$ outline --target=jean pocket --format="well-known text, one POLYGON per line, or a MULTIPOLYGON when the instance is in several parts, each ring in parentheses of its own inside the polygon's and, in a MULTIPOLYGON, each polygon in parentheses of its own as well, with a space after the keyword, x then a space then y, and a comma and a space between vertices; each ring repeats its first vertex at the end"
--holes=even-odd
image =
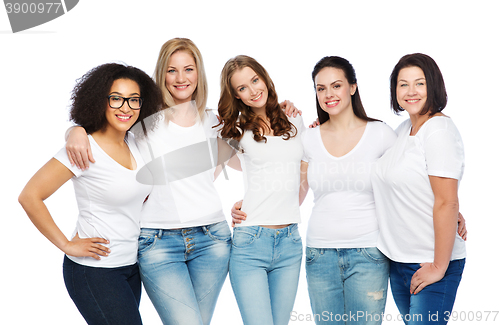
POLYGON ((302 239, 299 232, 298 227, 297 227, 292 231, 291 236, 292 240, 294 243, 298 243, 302 244, 302 239))
POLYGON ((363 256, 369 261, 376 264, 388 263, 389 262, 386 256, 377 249, 379 248, 373 247, 369 247, 365 248, 361 248, 360 250, 363 256))
POLYGON ((233 232, 232 245, 237 248, 242 248, 248 246, 254 242, 257 237, 257 234, 255 233, 248 232, 244 230, 239 230, 239 228, 235 228, 233 232))
POLYGON ((148 252, 154 247, 156 243, 157 237, 156 235, 145 234, 141 234, 138 239, 138 257, 142 256, 148 252))
POLYGON ((231 232, 228 225, 226 221, 222 221, 222 222, 217 223, 207 226, 206 227, 206 233, 212 240, 216 241, 220 241, 228 243, 232 242, 231 241, 231 232))
POLYGON ((310 247, 306 247, 306 262, 307 264, 311 264, 315 262, 318 259, 319 255, 318 249, 310 247))

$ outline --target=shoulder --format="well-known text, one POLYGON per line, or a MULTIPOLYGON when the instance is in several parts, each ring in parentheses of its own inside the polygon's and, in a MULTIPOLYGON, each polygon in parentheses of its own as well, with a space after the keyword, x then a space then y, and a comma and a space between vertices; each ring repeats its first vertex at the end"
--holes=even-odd
POLYGON ((395 138, 397 136, 395 131, 388 125, 385 122, 381 121, 372 121, 368 122, 367 127, 369 127, 369 133, 375 133, 381 135, 395 138))
POLYGON ((434 139, 439 136, 448 137, 461 140, 461 135, 455 124, 451 118, 447 116, 436 116, 429 119, 426 123, 425 128, 422 128, 419 133, 421 132, 421 137, 425 139, 431 138, 434 139))
POLYGON ((409 132, 409 130, 411 126, 411 121, 409 118, 403 122, 397 127, 395 131, 398 136, 402 134, 402 133, 409 132))
POLYGON ((290 123, 291 123, 296 127, 297 131, 299 134, 302 133, 305 128, 303 120, 301 115, 297 114, 296 118, 292 116, 292 117, 287 116, 288 119, 290 123))
POLYGON ((212 126, 218 124, 219 122, 217 115, 215 114, 213 109, 205 108, 205 117, 204 122, 205 124, 209 124, 212 126))

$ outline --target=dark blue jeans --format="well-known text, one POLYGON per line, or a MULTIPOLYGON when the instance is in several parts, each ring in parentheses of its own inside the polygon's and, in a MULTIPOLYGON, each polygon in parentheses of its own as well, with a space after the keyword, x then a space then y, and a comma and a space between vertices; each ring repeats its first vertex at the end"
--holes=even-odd
POLYGON ((457 291, 462 275, 465 263, 465 259, 455 260, 450 262, 444 277, 439 281, 425 287, 422 291, 415 295, 410 294, 410 285, 412 276, 420 267, 420 263, 400 263, 391 261, 390 276, 391 289, 395 302, 406 325, 419 324, 431 324, 435 325, 447 324, 451 314, 457 291))
POLYGON ((141 318, 139 312, 139 305, 141 293, 141 283, 139 269, 137 262, 135 265, 113 268, 104 268, 84 266, 74 262, 65 255, 63 266, 63 274, 66 287, 69 294, 80 312, 88 324, 104 325, 105 324, 135 325, 142 324, 141 318))

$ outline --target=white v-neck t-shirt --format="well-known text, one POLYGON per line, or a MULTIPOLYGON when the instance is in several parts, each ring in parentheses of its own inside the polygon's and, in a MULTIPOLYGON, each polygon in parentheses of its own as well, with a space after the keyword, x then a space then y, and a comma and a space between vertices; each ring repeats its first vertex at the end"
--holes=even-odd
POLYGON ((61 149, 54 157, 71 171, 75 175, 72 179, 79 211, 76 228, 72 237, 78 232, 80 238, 102 237, 110 241, 109 245, 101 244, 110 248, 111 252, 108 256, 101 256, 100 261, 90 257, 79 257, 67 256, 73 261, 82 265, 96 267, 117 267, 135 264, 137 260, 138 240, 140 232, 139 220, 144 200, 152 189, 152 185, 145 185, 136 181, 137 172, 145 165, 138 149, 133 134, 129 133, 126 141, 133 157, 136 162, 136 169, 131 170, 121 165, 109 156, 97 143, 92 136, 88 135, 91 149, 96 162, 89 169, 82 171, 71 165, 65 148, 61 149))
MULTIPOLYGON (((378 160, 372 175, 372 180, 376 202, 377 213, 379 220, 380 235, 378 247, 384 254, 392 260, 403 263, 413 263, 434 262, 434 233, 433 218, 434 196, 430 183, 429 176, 434 176, 457 179, 460 183, 464 170, 464 152, 463 143, 459 132, 452 120, 445 116, 436 116, 426 121, 415 136, 410 136, 411 123, 409 119, 401 124, 396 131, 398 137, 395 144, 378 160)), ((456 233, 451 260, 461 259, 466 256, 465 241, 456 233)))
POLYGON ((305 156, 304 160, 308 162, 307 178, 309 186, 314 194, 314 206, 309 221, 307 233, 307 246, 318 248, 359 248, 376 246, 379 232, 376 215, 375 204, 370 176, 373 165, 396 140, 396 134, 386 123, 375 121, 377 122, 367 122, 363 135, 354 148, 348 153, 340 157, 335 157, 329 153, 323 143, 319 127, 306 130, 303 135, 303 141, 305 156))

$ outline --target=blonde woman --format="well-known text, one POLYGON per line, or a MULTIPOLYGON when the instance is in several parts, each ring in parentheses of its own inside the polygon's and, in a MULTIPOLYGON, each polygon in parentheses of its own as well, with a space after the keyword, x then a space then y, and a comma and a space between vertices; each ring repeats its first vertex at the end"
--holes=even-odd
MULTIPOLYGON (((221 201, 213 183, 216 172, 220 171, 220 163, 230 158, 231 152, 218 137, 217 129, 213 127, 219 123, 215 114, 206 107, 208 89, 201 52, 191 40, 184 38, 175 38, 166 42, 160 50, 154 74, 155 81, 162 91, 165 108, 158 117, 158 127, 145 138, 140 137, 138 143, 139 148, 153 174, 153 189, 141 212, 141 231, 138 254, 142 280, 148 294, 164 324, 178 323, 187 324, 210 324, 217 299, 227 274, 231 242, 231 233, 222 210, 221 201)), ((70 156, 77 165, 88 168, 88 160, 93 161, 80 127, 71 131, 67 146, 70 156)), ((232 159, 231 166, 239 170, 238 159, 232 159)), ((141 134, 143 129, 139 126, 132 131, 141 134)), ((294 111, 294 106, 286 103, 289 111, 294 111)))

